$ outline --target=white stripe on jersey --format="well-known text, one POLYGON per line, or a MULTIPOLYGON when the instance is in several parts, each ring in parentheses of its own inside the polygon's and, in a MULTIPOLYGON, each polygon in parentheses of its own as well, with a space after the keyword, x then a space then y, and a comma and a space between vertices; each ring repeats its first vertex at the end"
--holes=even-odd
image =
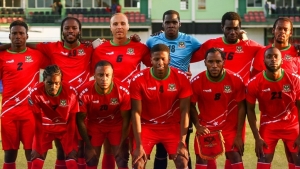
POLYGON ((137 71, 139 66, 140 66, 141 63, 140 63, 136 66, 135 70, 134 70, 126 77, 120 82, 123 82, 125 81, 130 77, 137 71))
MULTIPOLYGON (((176 110, 180 108, 178 107, 171 112, 171 111, 173 107, 179 100, 178 98, 177 100, 175 100, 170 109, 171 110, 169 110, 165 113, 160 116, 157 117, 149 120, 149 121, 157 123, 156 120, 156 119, 166 116, 168 117, 164 120, 166 120, 170 117, 173 116, 175 110, 176 112, 176 110)), ((164 121, 159 124, 162 124, 166 121, 164 121)))
MULTIPOLYGON (((239 72, 235 72, 240 75, 241 75, 240 72, 245 69, 250 63, 251 64, 252 61, 248 62, 239 72)), ((242 78, 246 78, 244 77, 250 73, 250 71, 246 71, 248 72, 244 75, 243 76, 242 78)), ((252 65, 250 65, 250 66, 251 66, 252 65)))

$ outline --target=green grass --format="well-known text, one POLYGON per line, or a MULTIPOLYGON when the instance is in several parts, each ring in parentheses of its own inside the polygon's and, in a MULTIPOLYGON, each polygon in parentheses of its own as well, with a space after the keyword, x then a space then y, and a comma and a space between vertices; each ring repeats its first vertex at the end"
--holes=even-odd
MULTIPOLYGON (((243 158, 245 169, 255 169, 256 167, 256 163, 257 159, 254 152, 254 139, 251 132, 249 125, 247 123, 246 137, 245 150, 243 158)), ((279 141, 279 144, 277 145, 275 154, 272 165, 272 169, 287 169, 287 163, 282 142, 283 141, 279 141)), ((53 149, 48 151, 47 159, 45 161, 44 168, 42 169, 54 169, 54 165, 56 157, 55 153, 55 149, 53 149)), ((17 169, 25 169, 27 168, 27 164, 25 159, 24 152, 22 149, 20 149, 17 160, 17 169)), ((193 169, 195 165, 195 156, 193 144, 194 136, 195 132, 191 134, 190 153, 191 155, 192 163, 193 169)), ((222 156, 218 158, 218 169, 223 169, 224 167, 224 163, 225 159, 224 156, 222 156)), ((147 164, 147 168, 149 169, 153 168, 153 163, 155 148, 154 149, 151 155, 151 159, 147 164)), ((3 162, 4 152, 0 150, 0 167, 2 167, 3 162)), ((171 169, 175 169, 175 167, 173 161, 169 160, 168 164, 168 168, 171 169)), ((129 164, 131 164, 131 161, 129 161, 129 164)))

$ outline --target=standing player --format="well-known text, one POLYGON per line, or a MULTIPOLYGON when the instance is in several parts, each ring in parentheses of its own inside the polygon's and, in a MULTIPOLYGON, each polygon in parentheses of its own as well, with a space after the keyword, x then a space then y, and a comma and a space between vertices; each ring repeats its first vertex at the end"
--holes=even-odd
MULTIPOLYGON (((300 74, 300 58, 298 57, 298 53, 296 47, 291 45, 290 43, 290 39, 293 33, 293 24, 291 20, 289 18, 285 17, 279 17, 274 23, 273 27, 272 32, 274 36, 274 43, 269 45, 265 48, 262 49, 257 53, 253 62, 253 68, 251 74, 252 78, 253 77, 260 72, 264 70, 265 70, 264 57, 265 50, 273 46, 280 50, 283 61, 282 65, 281 66, 284 70, 291 73, 300 74)), ((285 150, 289 164, 289 169, 293 169, 294 167, 294 163, 292 158, 285 144, 285 150)))
POLYGON ((170 57, 170 50, 165 44, 157 44, 151 48, 151 59, 152 67, 144 70, 134 75, 130 87, 132 110, 132 121, 135 140, 135 148, 133 154, 133 164, 134 168, 143 168, 146 163, 147 158, 149 158, 154 145, 158 143, 162 143, 169 154, 170 159, 174 160, 176 168, 184 169, 187 168, 188 154, 185 144, 185 138, 187 133, 189 117, 189 107, 190 97, 192 93, 190 85, 185 73, 175 68, 169 67, 170 57), (169 132, 171 131, 178 131, 176 132, 169 132))
POLYGON ((10 32, 9 37, 11 41, 11 46, 8 50, 0 52, 0 76, 3 82, 2 106, 1 121, 1 127, 2 145, 4 152, 4 160, 3 169, 16 169, 15 160, 16 160, 20 142, 21 141, 25 150, 25 154, 27 161, 28 169, 31 169, 31 150, 34 133, 34 128, 35 128, 33 115, 28 104, 27 99, 29 92, 39 81, 39 74, 40 68, 44 68, 48 62, 46 57, 45 57, 38 51, 26 48, 26 41, 28 38, 28 27, 26 23, 18 20, 10 23, 10 32))
MULTIPOLYGON (((150 37, 146 42, 147 46, 151 49, 154 45, 159 44, 163 44, 167 45, 170 49, 170 55, 171 57, 170 66, 180 69, 182 71, 186 72, 188 76, 192 76, 189 70, 189 66, 191 58, 193 58, 193 53, 201 47, 201 43, 194 37, 178 31, 181 25, 180 20, 180 16, 178 12, 173 10, 167 10, 163 15, 163 21, 162 25, 164 32, 158 35, 150 37)), ((156 154, 155 156, 154 169, 160 169, 167 168, 167 154, 162 144, 158 144, 156 154)), ((186 143, 188 149, 189 146, 189 136, 192 131, 192 123, 190 123, 186 143)), ((191 169, 191 160, 189 160, 189 168, 191 169)), ((194 59, 193 63, 201 60, 194 59)))
MULTIPOLYGON (((107 60, 113 65, 114 69, 114 77, 120 81, 125 83, 129 86, 131 80, 131 76, 136 72, 140 70, 142 61, 146 66, 151 66, 150 59, 150 54, 149 50, 146 45, 139 42, 132 41, 127 38, 127 34, 129 29, 128 19, 125 14, 119 13, 115 13, 111 18, 110 23, 110 27, 113 37, 112 41, 107 41, 105 42, 95 49, 92 59, 92 65, 96 65, 96 63, 102 60, 107 60)), ((109 169, 114 168, 115 162, 114 156, 110 145, 107 139, 104 143, 104 154, 102 162, 102 169, 109 169)))
MULTIPOLYGON (((225 153, 231 163, 231 169, 244 169, 241 155, 243 154, 242 131, 244 123, 244 120, 242 116, 234 123, 229 124, 225 122, 229 114, 236 112, 239 114, 245 114, 245 106, 244 102, 245 96, 245 87, 240 76, 228 70, 223 68, 225 60, 225 54, 218 48, 211 48, 206 53, 204 62, 207 70, 195 76, 192 80, 193 95, 191 98, 191 120, 194 124, 197 130, 197 137, 208 134, 215 131, 221 130, 225 143, 225 153), (198 103, 198 108, 200 111, 199 116, 196 109, 196 103, 198 103)), ((196 151, 196 169, 207 169, 207 161, 199 156, 198 151, 196 151)), ((197 143, 195 139, 195 150, 200 150, 197 143)))
MULTIPOLYGON (((203 60, 207 50, 214 47, 219 48, 225 53, 226 60, 225 68, 235 73, 239 74, 242 78, 244 83, 246 84, 250 77, 250 67, 253 59, 257 51, 263 47, 253 41, 249 40, 239 40, 241 25, 241 19, 239 15, 235 12, 226 12, 222 17, 221 26, 224 36, 215 39, 211 39, 202 44, 201 48, 195 52, 194 56, 191 61, 194 59, 199 60, 203 60)), ((233 113, 229 114, 228 120, 225 122, 230 124, 236 122, 238 117, 237 111, 233 113)), ((216 161, 208 160, 208 165, 212 169, 216 169, 216 161)), ((231 165, 230 161, 227 157, 225 164, 225 169, 230 169, 231 165)), ((243 137, 245 137, 245 133, 243 133, 243 137)), ((243 115, 245 118, 246 114, 243 115)))
POLYGON ((258 158, 257 169, 270 169, 276 145, 279 139, 282 139, 292 157, 295 164, 295 169, 300 169, 300 158, 299 154, 300 142, 299 128, 300 114, 300 79, 299 75, 290 73, 281 68, 282 62, 281 52, 276 47, 270 47, 265 51, 264 62, 266 67, 265 71, 261 72, 251 79, 248 85, 246 98, 247 102, 247 114, 249 123, 255 139, 255 151, 258 158), (259 130, 256 124, 255 106, 258 99, 259 109, 261 112, 260 126, 259 130))
POLYGON ((129 91, 118 81, 113 79, 114 77, 112 64, 106 61, 101 61, 96 64, 94 77, 96 81, 91 81, 84 85, 79 92, 80 106, 80 113, 77 114, 77 119, 78 129, 85 143, 85 151, 87 162, 87 169, 96 169, 98 164, 101 151, 101 147, 106 138, 112 146, 113 151, 119 169, 128 169, 129 150, 126 141, 128 135, 130 119, 130 98, 129 91), (84 121, 87 117, 87 126, 84 121))
POLYGON ((76 160, 77 140, 75 139, 76 129, 76 113, 79 112, 79 106, 77 98, 77 94, 74 88, 62 83, 62 72, 57 65, 51 65, 46 67, 43 73, 43 82, 31 90, 31 96, 28 101, 31 106, 35 119, 36 126, 32 153, 32 169, 42 169, 47 151, 52 148, 52 141, 55 140, 61 144, 63 149, 66 154, 65 159, 67 169, 78 169, 76 160))

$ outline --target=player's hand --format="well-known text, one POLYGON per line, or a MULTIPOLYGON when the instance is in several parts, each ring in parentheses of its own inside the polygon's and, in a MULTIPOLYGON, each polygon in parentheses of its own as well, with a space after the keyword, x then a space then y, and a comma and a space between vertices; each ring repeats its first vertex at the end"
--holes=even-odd
POLYGON ((204 135, 211 133, 210 132, 210 130, 204 126, 199 125, 199 126, 196 127, 196 133, 201 136, 204 135))
POLYGON ((130 40, 131 40, 135 42, 140 42, 141 40, 140 36, 136 34, 134 34, 130 36, 130 40))
POLYGON ((118 165, 118 162, 122 162, 121 163, 124 161, 128 162, 129 158, 129 143, 123 142, 125 143, 121 144, 117 150, 116 154, 115 155, 115 159, 118 165))
POLYGON ((295 141, 293 147, 294 149, 298 148, 298 156, 300 152, 300 134, 295 141))
POLYGON ((96 153, 96 152, 94 148, 87 148, 86 146, 85 153, 85 158, 86 162, 89 162, 94 156, 95 158, 97 154, 96 153))
POLYGON ((183 157, 187 159, 187 162, 189 158, 188 151, 184 142, 179 142, 178 145, 177 150, 177 154, 174 159, 174 160, 178 157, 183 157))
POLYGON ((263 151, 263 148, 268 148, 268 146, 262 138, 258 138, 260 139, 255 140, 255 149, 256 155, 258 158, 259 159, 265 157, 265 155, 263 151))
POLYGON ((234 140, 233 147, 232 145, 232 150, 233 150, 235 146, 238 150, 240 155, 243 156, 244 148, 244 144, 242 138, 238 136, 236 136, 234 140))
POLYGON ((107 40, 103 38, 101 39, 98 38, 92 42, 93 49, 97 48, 99 46, 103 43, 107 41, 107 40))
POLYGON ((187 72, 185 72, 189 80, 190 78, 191 80, 192 74, 190 70, 187 72))
POLYGON ((158 32, 156 32, 150 35, 151 36, 157 36, 165 31, 162 30, 158 32))
POLYGON ((247 32, 243 30, 240 30, 239 35, 239 39, 242 40, 248 40, 248 38, 246 34, 247 32))
POLYGON ((133 153, 132 158, 132 163, 133 161, 132 165, 135 165, 139 160, 140 159, 144 160, 145 164, 147 160, 147 156, 143 148, 144 147, 138 147, 140 148, 136 148, 133 153))

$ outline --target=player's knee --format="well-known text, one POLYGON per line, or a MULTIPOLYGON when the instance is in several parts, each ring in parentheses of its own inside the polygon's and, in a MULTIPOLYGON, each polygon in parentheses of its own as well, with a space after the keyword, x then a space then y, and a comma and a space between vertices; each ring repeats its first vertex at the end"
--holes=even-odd
POLYGON ((275 154, 265 154, 265 155, 260 157, 258 160, 258 162, 267 163, 271 163, 273 159, 273 155, 275 154))
POLYGON ((77 159, 77 152, 74 150, 73 150, 67 155, 66 159, 77 159))
POLYGON ((230 151, 225 153, 226 154, 226 158, 229 159, 232 164, 233 164, 237 163, 242 162, 242 158, 240 154, 238 152, 234 151, 230 151))
POLYGON ((16 161, 18 150, 5 150, 4 153, 5 151, 4 159, 5 163, 12 163, 16 161))
POLYGON ((188 164, 188 159, 185 157, 181 155, 177 155, 177 156, 174 160, 175 165, 177 169, 186 169, 188 164))
POLYGON ((115 156, 116 163, 118 167, 124 168, 128 167, 129 156, 129 152, 127 153, 121 153, 124 155, 120 156, 120 155, 115 156))
POLYGON ((199 155, 196 155, 196 164, 207 164, 207 160, 202 159, 199 155))
POLYGON ((112 147, 108 140, 106 139, 104 142, 103 146, 104 148, 104 153, 109 155, 113 155, 113 152, 112 147))
POLYGON ((92 159, 87 162, 87 166, 97 166, 99 162, 99 157, 93 157, 92 159))
POLYGON ((146 163, 141 157, 133 166, 134 169, 144 169, 146 164, 146 163))

